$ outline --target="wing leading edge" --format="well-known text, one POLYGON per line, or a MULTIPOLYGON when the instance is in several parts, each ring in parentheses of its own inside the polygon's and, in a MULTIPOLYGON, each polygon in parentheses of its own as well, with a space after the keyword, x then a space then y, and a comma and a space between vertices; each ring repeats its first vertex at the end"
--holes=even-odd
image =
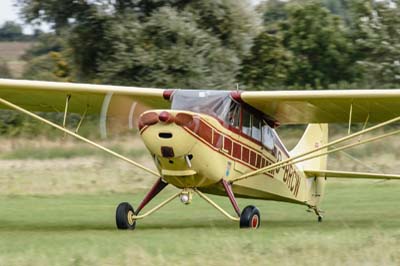
POLYGON ((398 116, 400 116, 400 89, 392 89, 390 90, 334 90, 312 91, 245 91, 241 93, 240 97, 242 101, 263 112, 277 120, 281 124, 298 124, 321 123, 348 123, 351 112, 351 122, 382 122, 398 116))

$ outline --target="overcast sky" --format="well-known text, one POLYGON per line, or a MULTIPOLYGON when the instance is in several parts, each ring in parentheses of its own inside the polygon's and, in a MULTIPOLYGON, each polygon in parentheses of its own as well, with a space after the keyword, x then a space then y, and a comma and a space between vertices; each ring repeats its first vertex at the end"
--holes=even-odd
POLYGON ((18 14, 18 9, 12 6, 16 2, 13 0, 0 0, 0 24, 2 24, 6 21, 8 20, 12 20, 15 21, 18 17, 17 12, 18 14))
MULTIPOLYGON (((18 12, 19 12, 18 8, 14 7, 14 5, 16 1, 14 0, 0 0, 0 25, 3 25, 5 21, 16 21, 20 23, 22 23, 22 22, 18 17, 18 12)), ((28 34, 33 32, 32 28, 30 27, 26 27, 25 25, 24 30, 24 32, 28 34)))

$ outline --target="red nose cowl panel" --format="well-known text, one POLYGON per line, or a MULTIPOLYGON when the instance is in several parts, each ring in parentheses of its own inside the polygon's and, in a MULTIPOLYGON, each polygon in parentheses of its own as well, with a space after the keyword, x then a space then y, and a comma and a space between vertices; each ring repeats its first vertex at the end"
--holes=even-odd
POLYGON ((159 119, 160 121, 165 123, 169 123, 173 122, 173 116, 168 112, 166 111, 164 111, 159 114, 159 119))

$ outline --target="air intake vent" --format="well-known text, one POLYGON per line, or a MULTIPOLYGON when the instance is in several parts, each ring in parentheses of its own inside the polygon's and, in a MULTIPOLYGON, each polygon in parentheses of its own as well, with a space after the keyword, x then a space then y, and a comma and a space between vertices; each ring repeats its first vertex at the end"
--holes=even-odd
POLYGON ((172 147, 162 146, 161 149, 162 156, 168 158, 173 158, 174 156, 174 152, 172 147))
POLYGON ((172 138, 173 134, 172 136, 172 133, 161 132, 160 134, 159 132, 159 137, 162 138, 167 139, 172 138))

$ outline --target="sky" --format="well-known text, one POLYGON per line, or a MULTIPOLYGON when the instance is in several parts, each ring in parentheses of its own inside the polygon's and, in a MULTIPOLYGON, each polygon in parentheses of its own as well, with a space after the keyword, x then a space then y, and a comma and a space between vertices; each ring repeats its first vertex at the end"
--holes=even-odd
MULTIPOLYGON (((17 21, 18 23, 22 23, 22 22, 19 18, 18 14, 19 10, 14 5, 16 1, 14 0, 0 0, 0 26, 4 24, 4 22, 9 21, 17 21)), ((33 31, 32 27, 28 26, 24 26, 24 32, 25 34, 29 34, 33 32, 33 31)), ((42 29, 46 31, 46 27, 42 29)))
POLYGON ((18 9, 14 7, 13 6, 13 5, 15 1, 13 0, 0 0, 0 24, 3 24, 5 21, 10 20, 15 21, 18 17, 18 9))

